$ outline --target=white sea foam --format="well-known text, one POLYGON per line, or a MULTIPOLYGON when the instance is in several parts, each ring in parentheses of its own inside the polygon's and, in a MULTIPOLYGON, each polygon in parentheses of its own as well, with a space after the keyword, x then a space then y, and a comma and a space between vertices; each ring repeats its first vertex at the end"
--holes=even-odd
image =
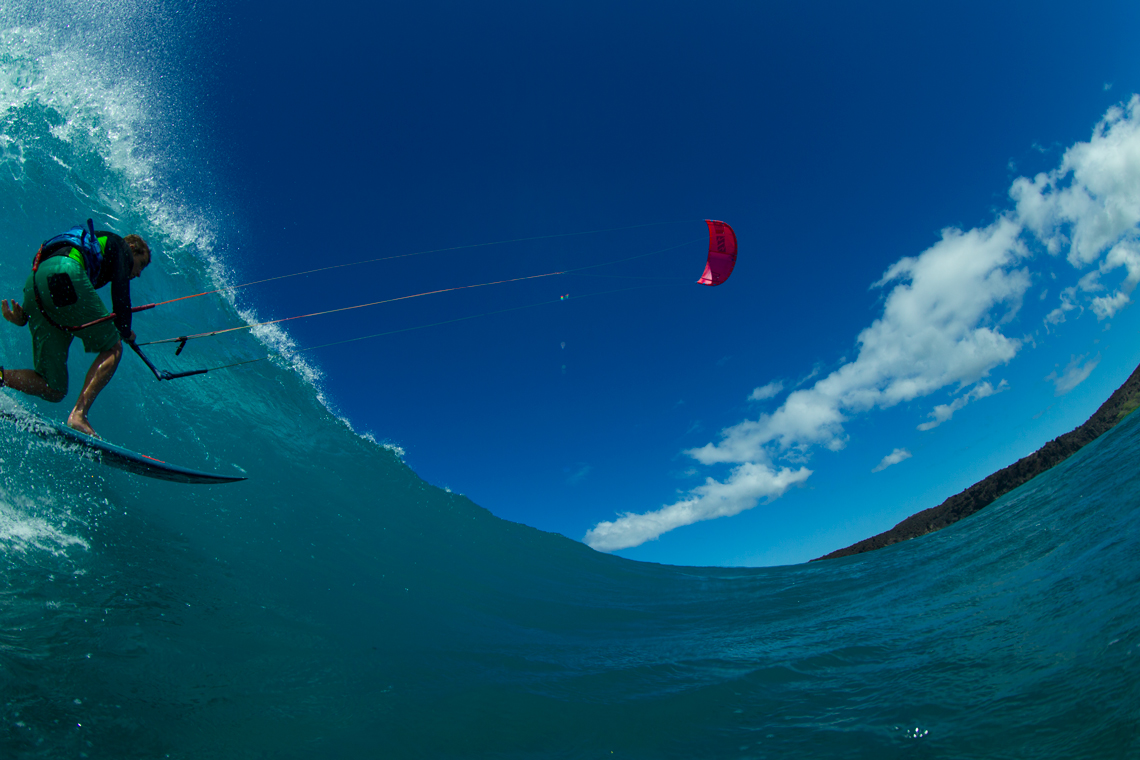
MULTIPOLYGON (((380 441, 370 432, 361 432, 356 434, 375 445, 382 447, 393 454, 403 462, 406 455, 405 449, 397 444, 389 441, 380 441)), ((350 421, 343 417, 338 418, 347 426, 351 429, 353 429, 350 421)))
POLYGON ((69 549, 89 550, 89 545, 82 537, 66 532, 66 522, 58 527, 42 517, 35 516, 35 511, 43 511, 42 505, 36 505, 23 496, 13 496, 0 486, 0 550, 6 554, 19 554, 24 555, 34 552, 45 552, 55 556, 65 556, 69 549))

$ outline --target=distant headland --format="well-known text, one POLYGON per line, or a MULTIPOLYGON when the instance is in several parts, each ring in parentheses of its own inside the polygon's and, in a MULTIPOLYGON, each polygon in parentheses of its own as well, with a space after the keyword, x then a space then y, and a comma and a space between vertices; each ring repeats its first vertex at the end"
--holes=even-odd
POLYGON ((1140 405, 1140 365, 1123 384, 1082 426, 1049 442, 1035 452, 947 499, 941 504, 910 516, 889 530, 811 561, 842 557, 871 551, 937 531, 977 512, 1002 496, 1063 461, 1116 425, 1140 405))

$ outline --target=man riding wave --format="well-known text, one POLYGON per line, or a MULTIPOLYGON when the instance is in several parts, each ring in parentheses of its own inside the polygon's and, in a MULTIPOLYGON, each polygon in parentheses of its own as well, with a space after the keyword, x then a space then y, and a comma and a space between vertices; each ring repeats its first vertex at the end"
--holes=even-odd
POLYGON ((88 372, 76 403, 67 420, 68 426, 89 435, 96 435, 88 421, 87 415, 96 397, 111 379, 122 357, 122 340, 133 341, 130 281, 138 277, 151 261, 150 247, 139 235, 120 236, 108 231, 95 231, 89 220, 90 235, 80 227, 71 232, 81 232, 82 246, 71 245, 66 235, 58 236, 42 246, 25 285, 22 305, 14 299, 0 301, 3 317, 17 326, 31 325, 34 369, 5 370, 0 366, 0 387, 7 386, 52 402, 60 402, 66 397, 69 384, 67 362, 70 345, 74 337, 82 339, 85 352, 97 354, 88 372), (111 287, 113 317, 96 291, 109 283, 111 287))

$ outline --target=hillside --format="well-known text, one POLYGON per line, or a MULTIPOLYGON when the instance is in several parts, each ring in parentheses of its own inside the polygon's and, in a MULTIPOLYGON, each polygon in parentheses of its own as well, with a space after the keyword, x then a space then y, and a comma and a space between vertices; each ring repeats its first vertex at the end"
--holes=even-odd
POLYGON ((889 530, 811 561, 842 557, 879 549, 942 529, 984 508, 1002 496, 1063 461, 1112 428, 1140 405, 1140 365, 1124 384, 1081 426, 1047 443, 1035 452, 947 499, 941 504, 910 516, 889 530))

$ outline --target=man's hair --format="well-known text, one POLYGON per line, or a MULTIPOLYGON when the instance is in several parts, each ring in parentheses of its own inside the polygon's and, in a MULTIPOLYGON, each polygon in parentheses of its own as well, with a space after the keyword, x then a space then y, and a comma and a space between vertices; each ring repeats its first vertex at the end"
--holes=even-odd
POLYGON ((151 257, 150 249, 146 241, 136 234, 129 234, 123 238, 130 249, 133 256, 142 253, 146 255, 148 264, 151 257))

